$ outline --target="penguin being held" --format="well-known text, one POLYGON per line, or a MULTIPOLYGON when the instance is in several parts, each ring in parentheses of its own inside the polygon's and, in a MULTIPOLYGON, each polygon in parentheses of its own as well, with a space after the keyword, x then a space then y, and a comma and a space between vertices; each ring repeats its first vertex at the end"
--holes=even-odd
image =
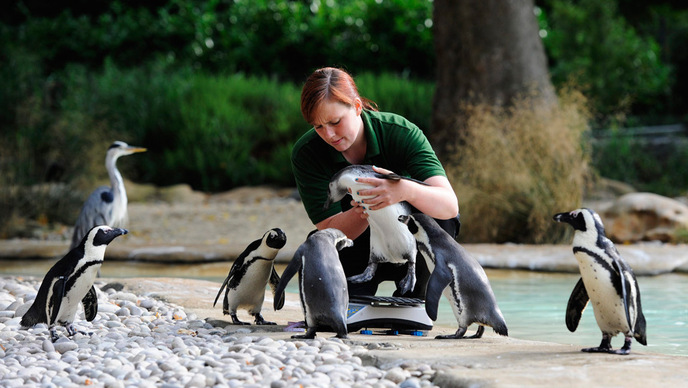
POLYGON ((299 292, 307 329, 305 335, 295 335, 291 338, 314 339, 317 331, 335 331, 338 338, 347 338, 348 334, 346 319, 349 301, 346 278, 338 254, 339 250, 353 245, 353 241, 347 238, 345 234, 338 229, 328 228, 310 234, 305 242, 299 246, 290 262, 283 273, 275 294, 274 309, 278 310, 283 307, 284 299, 284 290, 295 273, 299 272, 299 292))
POLYGON ((26 313, 22 316, 21 325, 25 328, 40 323, 48 324, 53 342, 58 339, 55 328, 56 324, 64 326, 71 337, 77 332, 72 326, 79 302, 83 303, 86 321, 92 321, 96 316, 98 307, 96 290, 93 284, 104 260, 104 256, 107 245, 119 236, 128 233, 127 229, 114 228, 104 225, 93 227, 82 239, 80 243, 50 268, 43 280, 33 303, 26 313))
POLYGON ((595 317, 602 334, 602 340, 599 347, 581 349, 585 352, 601 352, 626 355, 630 353, 633 337, 642 345, 646 345, 646 321, 642 312, 640 292, 636 278, 631 268, 620 255, 611 240, 606 237, 603 224, 598 214, 590 209, 584 208, 552 216, 555 221, 568 223, 574 228, 573 249, 574 255, 578 262, 581 277, 575 286, 567 304, 566 321, 567 327, 572 333, 576 330, 583 312, 590 300, 595 317), (619 333, 623 333, 625 337, 622 349, 612 350, 611 339, 619 333))
MULTIPOLYGON (((396 220, 401 215, 407 215, 411 213, 411 206, 405 201, 376 210, 366 209, 370 231, 370 252, 368 266, 362 274, 349 277, 348 280, 353 283, 360 283, 370 281, 375 274, 378 264, 387 262, 395 264, 408 266, 407 274, 401 281, 398 286, 401 295, 406 294, 414 289, 416 281, 416 258, 417 250, 415 240, 405 227, 396 220)), ((374 171, 372 165, 352 165, 342 169, 331 178, 328 189, 328 198, 323 208, 327 208, 333 203, 341 200, 346 194, 350 194, 354 201, 363 204, 365 197, 359 196, 358 191, 373 188, 369 185, 357 182, 357 178, 366 177, 395 180, 406 179, 425 185, 424 182, 394 174, 382 174, 374 171)))
POLYGON ((449 301, 459 326, 455 334, 434 337, 438 339, 463 339, 469 325, 475 323, 479 324, 476 334, 470 338, 481 338, 484 332, 484 326, 491 326, 496 333, 504 336, 508 335, 507 325, 500 310, 484 269, 461 245, 439 226, 433 218, 421 213, 415 213, 411 215, 400 215, 397 220, 406 225, 417 241, 418 249, 431 273, 427 286, 425 306, 427 314, 433 321, 437 319, 437 314, 440 297, 443 293, 449 301))
MULTIPOLYGON (((250 325, 250 323, 240 321, 237 316, 237 308, 245 309, 255 318, 256 325, 273 325, 277 323, 265 321, 261 314, 267 284, 269 283, 274 293, 279 282, 280 278, 274 267, 274 260, 279 250, 285 246, 287 238, 285 233, 280 228, 273 228, 265 233, 262 238, 254 241, 244 250, 234 262, 215 299, 213 306, 215 306, 223 290, 225 290, 223 305, 223 314, 231 316, 233 324, 244 325, 250 325)), ((284 303, 284 295, 281 294, 279 303, 284 303)))

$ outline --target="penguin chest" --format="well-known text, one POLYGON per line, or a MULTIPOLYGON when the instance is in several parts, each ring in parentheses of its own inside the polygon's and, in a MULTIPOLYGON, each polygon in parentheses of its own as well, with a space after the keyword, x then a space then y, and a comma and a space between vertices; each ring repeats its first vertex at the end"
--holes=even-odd
POLYGON ((389 262, 397 264, 404 264, 410 261, 415 261, 416 251, 416 243, 415 239, 406 226, 398 221, 399 215, 405 214, 401 205, 398 206, 394 205, 375 211, 369 211, 370 237, 370 247, 371 257, 377 258, 379 262, 389 262))
MULTIPOLYGON (((93 265, 86 268, 80 275, 78 270, 67 278, 65 290, 55 322, 51 323, 73 323, 79 304, 93 285, 96 278, 98 269, 101 265, 93 265)), ((60 295, 53 295, 56 299, 60 295)))
POLYGON ((243 275, 239 280, 237 286, 228 290, 227 296, 230 309, 235 312, 237 308, 245 308, 251 310, 250 312, 259 312, 262 306, 264 300, 266 287, 273 267, 272 261, 264 260, 258 260, 247 267, 243 275))
POLYGON ((582 279, 589 297, 597 323, 602 332, 614 335, 620 332, 627 333, 631 332, 626 319, 624 302, 612 282, 611 276, 616 276, 610 273, 608 269, 604 267, 584 253, 576 253, 576 257, 578 261, 582 279))

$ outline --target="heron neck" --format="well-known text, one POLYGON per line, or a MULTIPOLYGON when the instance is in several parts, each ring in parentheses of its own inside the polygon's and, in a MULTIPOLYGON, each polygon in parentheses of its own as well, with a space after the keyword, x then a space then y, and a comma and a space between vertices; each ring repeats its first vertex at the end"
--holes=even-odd
POLYGON ((108 157, 106 160, 106 168, 108 172, 115 202, 121 202, 126 205, 127 201, 127 197, 122 176, 118 170, 116 166, 117 158, 112 158, 108 157))

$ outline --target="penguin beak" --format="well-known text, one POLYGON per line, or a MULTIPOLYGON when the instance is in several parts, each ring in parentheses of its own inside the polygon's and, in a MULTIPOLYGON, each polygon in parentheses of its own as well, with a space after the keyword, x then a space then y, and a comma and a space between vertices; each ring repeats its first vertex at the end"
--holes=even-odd
POLYGON ((112 230, 105 232, 106 240, 108 241, 105 243, 109 243, 113 240, 119 236, 123 235, 128 234, 128 230, 127 229, 119 228, 113 228, 112 230))
POLYGON ((556 214, 553 216, 553 220, 557 222, 561 222, 570 223, 572 219, 570 213, 566 212, 564 213, 560 213, 556 214))
POLYGON ((408 225, 408 223, 409 217, 406 215, 400 215, 397 220, 404 224, 408 225))
POLYGON ((116 228, 108 229, 103 228, 98 231, 94 237, 93 244, 94 246, 105 245, 109 244, 113 240, 117 237, 128 233, 128 230, 120 228, 116 228))

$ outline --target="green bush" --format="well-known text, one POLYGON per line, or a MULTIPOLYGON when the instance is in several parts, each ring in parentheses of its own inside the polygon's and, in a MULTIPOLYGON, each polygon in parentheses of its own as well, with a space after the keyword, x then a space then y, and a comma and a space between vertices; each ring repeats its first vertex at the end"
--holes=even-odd
POLYGON ((630 136, 619 130, 611 131, 611 136, 593 141, 593 163, 598 173, 602 176, 627 183, 641 191, 651 192, 667 196, 675 196, 684 195, 688 187, 688 168, 688 140, 679 138, 666 138, 662 144, 654 144, 648 139, 630 136))
POLYGON ((608 126, 619 118, 635 111, 650 115, 668 111, 664 105, 669 95, 671 82, 671 68, 663 62, 660 47, 652 36, 641 35, 619 15, 617 2, 613 0, 581 0, 576 2, 566 1, 547 1, 550 11, 539 15, 541 30, 547 33, 543 39, 550 63, 549 69, 555 85, 561 86, 573 81, 584 93, 595 108, 597 125, 608 126))

